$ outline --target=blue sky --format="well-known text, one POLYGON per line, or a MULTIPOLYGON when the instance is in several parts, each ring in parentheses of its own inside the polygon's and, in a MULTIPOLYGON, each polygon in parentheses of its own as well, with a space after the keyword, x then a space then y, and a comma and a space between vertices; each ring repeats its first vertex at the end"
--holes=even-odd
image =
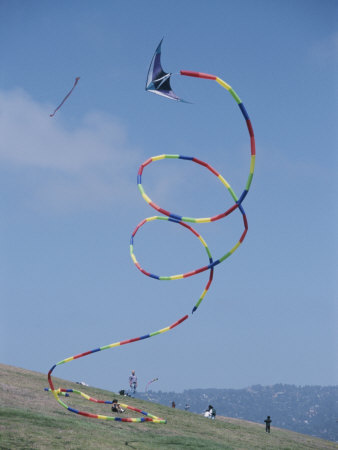
MULTIPOLYGON (((57 368, 54 375, 114 390, 126 388, 129 372, 135 368, 141 391, 152 377, 160 377, 154 389, 179 391, 190 388, 240 388, 255 384, 338 384, 337 351, 337 208, 336 204, 337 134, 338 2, 326 0, 282 1, 173 1, 165 4, 153 1, 0 1, 0 186, 0 261, 1 269, 0 362, 47 373, 53 364, 69 356, 115 342, 153 332, 190 313, 207 280, 207 273, 186 280, 159 282, 141 275, 129 257, 129 238, 137 223, 155 213, 141 198, 135 181, 139 165, 151 156, 164 153, 186 154, 204 160, 216 168, 240 195, 245 185, 250 161, 249 137, 242 116, 231 96, 214 82, 174 76, 171 83, 175 92, 193 104, 178 103, 144 92, 148 64, 159 41, 164 36, 162 62, 166 71, 193 70, 215 74, 229 83, 241 97, 253 123, 257 148, 256 171, 251 189, 243 205, 248 216, 249 232, 239 251, 215 269, 213 285, 198 311, 176 330, 141 342, 98 353, 57 368), (53 118, 48 117, 72 86, 76 76, 82 77, 72 95, 53 118)), ((231 199, 215 178, 201 168, 183 161, 163 161, 144 169, 143 184, 149 196, 161 207, 186 216, 204 217, 219 214, 231 205, 231 199)), ((161 221, 142 227, 135 240, 135 253, 143 268, 163 276, 193 270, 207 263, 205 253, 198 241, 180 227, 161 221)), ((241 215, 235 213, 222 222, 196 227, 207 242, 215 260, 236 243, 242 231, 241 215)))

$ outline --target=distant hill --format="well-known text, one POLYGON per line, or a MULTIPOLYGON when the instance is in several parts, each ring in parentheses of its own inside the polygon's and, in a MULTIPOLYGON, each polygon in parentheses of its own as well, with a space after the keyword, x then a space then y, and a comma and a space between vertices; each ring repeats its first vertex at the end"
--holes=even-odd
MULTIPOLYGON (((115 393, 87 386, 83 386, 67 381, 54 378, 55 386, 82 390, 86 395, 103 400, 112 400, 115 396, 118 400, 168 420, 166 424, 156 425, 148 422, 135 424, 91 419, 74 414, 59 405, 50 393, 44 391, 47 379, 46 374, 39 373, 0 364, 0 450, 55 449, 105 449, 125 449, 150 450, 171 449, 175 450, 194 449, 219 450, 239 448, 253 450, 258 449, 281 450, 338 449, 338 445, 332 442, 273 427, 271 434, 266 434, 263 425, 232 418, 218 417, 214 420, 207 419, 199 415, 139 399, 120 396, 115 393)), ((72 395, 63 400, 70 406, 76 409, 89 411, 96 414, 111 415, 110 405, 89 402, 80 396, 72 395)), ((134 411, 126 411, 123 416, 138 416, 134 411)))
POLYGON ((291 385, 277 384, 272 386, 264 386, 258 385, 243 389, 196 389, 186 390, 181 394, 150 391, 146 394, 139 394, 139 396, 169 406, 174 399, 177 408, 184 409, 186 404, 190 405, 189 411, 201 414, 209 404, 214 406, 218 415, 242 419, 259 423, 262 423, 268 414, 272 417, 272 426, 279 427, 333 441, 338 443, 338 386, 325 387, 317 386, 306 386, 302 387, 291 385))

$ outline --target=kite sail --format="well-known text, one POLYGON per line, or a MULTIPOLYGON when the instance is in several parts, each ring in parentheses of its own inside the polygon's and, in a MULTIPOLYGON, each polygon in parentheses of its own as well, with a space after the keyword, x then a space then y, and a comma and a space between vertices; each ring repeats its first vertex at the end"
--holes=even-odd
POLYGON ((173 73, 166 73, 163 69, 161 63, 161 47, 163 40, 163 38, 157 48, 153 56, 148 72, 147 80, 145 90, 165 97, 177 101, 186 102, 177 96, 173 91, 170 84, 170 78, 173 73))
POLYGON ((50 117, 53 117, 55 114, 62 106, 68 98, 72 93, 77 84, 80 79, 80 77, 76 77, 74 84, 72 88, 64 98, 60 104, 57 107, 51 115, 50 113, 50 117))

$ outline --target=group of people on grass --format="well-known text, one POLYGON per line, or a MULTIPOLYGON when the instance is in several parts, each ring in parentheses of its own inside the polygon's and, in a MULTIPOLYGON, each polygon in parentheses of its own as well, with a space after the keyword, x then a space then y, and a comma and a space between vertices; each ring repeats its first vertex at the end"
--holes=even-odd
MULTIPOLYGON (((129 377, 129 383, 130 391, 131 395, 136 393, 137 385, 137 377, 135 373, 135 370, 132 370, 131 374, 129 377)), ((121 407, 121 406, 117 399, 113 399, 111 408, 112 412, 118 413, 122 413, 126 411, 121 407)), ((130 394, 125 394, 125 390, 121 390, 119 395, 128 395, 130 394)))
MULTIPOLYGON (((133 395, 134 394, 136 393, 137 385, 137 377, 135 373, 135 370, 132 370, 131 374, 129 377, 129 383, 130 391, 133 395)), ((211 405, 209 405, 207 409, 206 409, 203 416, 214 420, 216 416, 216 412, 215 408, 211 405)), ((116 398, 112 402, 112 412, 121 413, 125 411, 118 402, 116 398)), ((270 434, 270 425, 272 421, 269 415, 268 417, 264 421, 266 425, 266 432, 270 434)), ((185 410, 189 410, 190 406, 186 405, 185 410)), ((175 403, 173 400, 172 405, 172 407, 175 408, 175 403)))
POLYGON ((211 405, 209 405, 207 409, 206 409, 204 413, 204 417, 206 417, 214 420, 216 416, 216 412, 215 408, 211 405))

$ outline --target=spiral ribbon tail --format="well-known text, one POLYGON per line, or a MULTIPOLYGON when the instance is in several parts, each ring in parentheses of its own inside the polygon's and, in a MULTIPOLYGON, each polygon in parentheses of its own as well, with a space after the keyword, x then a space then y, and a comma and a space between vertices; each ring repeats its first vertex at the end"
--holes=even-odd
MULTIPOLYGON (((137 185, 143 199, 160 214, 143 219, 135 228, 130 239, 130 255, 133 262, 139 271, 149 277, 161 281, 170 281, 187 278, 208 271, 209 275, 207 283, 192 310, 192 314, 196 312, 206 295, 213 280, 214 268, 225 261, 238 249, 245 239, 248 229, 248 222, 246 214, 242 205, 250 189, 253 177, 255 165, 255 141, 253 129, 249 116, 241 100, 231 86, 217 76, 199 72, 181 70, 181 75, 215 81, 228 91, 239 107, 246 123, 250 139, 250 150, 251 156, 249 174, 243 192, 238 197, 226 179, 215 169, 207 163, 192 156, 186 156, 175 154, 161 154, 147 159, 139 168, 137 176, 137 185), (171 212, 157 205, 147 194, 142 184, 142 178, 144 170, 153 163, 165 160, 166 159, 175 159, 197 164, 205 169, 215 176, 228 192, 233 203, 227 210, 211 217, 188 217, 181 214, 171 212), (134 251, 136 235, 141 228, 148 223, 159 220, 169 222, 182 227, 193 234, 200 242, 205 250, 208 261, 206 265, 191 270, 187 272, 170 275, 160 275, 143 268, 137 259, 134 251), (236 211, 242 215, 243 223, 243 230, 237 242, 217 259, 213 259, 207 243, 191 224, 211 223, 223 219, 236 211)), ((185 315, 170 325, 157 331, 138 337, 114 343, 101 347, 64 359, 53 366, 48 373, 48 380, 50 388, 46 388, 47 392, 52 392, 57 402, 69 411, 86 417, 98 419, 125 422, 150 422, 162 424, 167 421, 129 405, 121 404, 124 408, 138 413, 146 417, 136 418, 118 417, 94 414, 88 412, 75 409, 67 405, 59 398, 73 392, 89 401, 97 403, 110 404, 112 401, 95 399, 80 391, 61 388, 55 389, 52 379, 52 373, 57 366, 67 363, 94 353, 147 339, 171 330, 186 321, 189 316, 185 315)), ((160 45, 154 56, 155 71, 160 71, 160 45)), ((152 82, 152 71, 150 77, 152 82)))

